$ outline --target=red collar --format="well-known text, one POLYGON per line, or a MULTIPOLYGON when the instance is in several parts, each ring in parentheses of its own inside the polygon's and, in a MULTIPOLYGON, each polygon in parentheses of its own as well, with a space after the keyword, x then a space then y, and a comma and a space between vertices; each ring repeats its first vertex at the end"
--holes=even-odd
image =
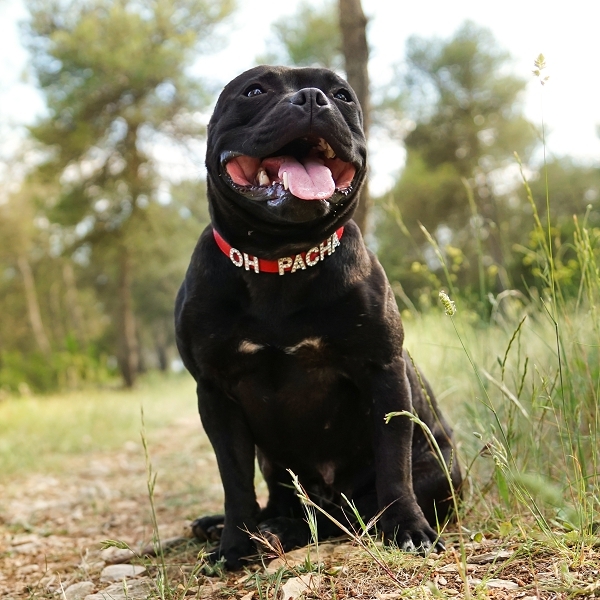
POLYGON ((253 256, 234 248, 213 228, 214 239, 223 253, 229 257, 233 265, 237 267, 244 267, 246 271, 252 270, 256 273, 265 272, 283 275, 288 272, 292 273, 312 267, 332 254, 340 244, 340 240, 343 234, 344 227, 342 226, 328 238, 317 246, 313 247, 306 251, 292 256, 283 257, 273 260, 264 259, 253 256))

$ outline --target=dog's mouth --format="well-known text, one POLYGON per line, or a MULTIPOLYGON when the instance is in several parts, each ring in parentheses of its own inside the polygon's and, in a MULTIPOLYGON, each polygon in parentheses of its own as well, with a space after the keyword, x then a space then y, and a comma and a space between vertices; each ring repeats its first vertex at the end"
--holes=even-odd
POLYGON ((303 137, 290 142, 274 153, 261 159, 230 151, 224 152, 221 156, 221 166, 228 184, 238 193, 253 200, 279 201, 290 195, 302 200, 325 200, 332 203, 337 203, 352 191, 353 183, 357 170, 354 165, 339 158, 329 143, 323 138, 303 137))

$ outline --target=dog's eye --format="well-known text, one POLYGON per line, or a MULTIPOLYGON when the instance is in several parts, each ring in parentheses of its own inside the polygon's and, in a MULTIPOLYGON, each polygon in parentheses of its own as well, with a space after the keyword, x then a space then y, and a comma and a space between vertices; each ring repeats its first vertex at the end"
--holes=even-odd
POLYGON ((340 89, 339 91, 334 94, 334 98, 341 100, 345 102, 351 102, 352 98, 350 94, 347 90, 343 89, 340 89))
POLYGON ((250 97, 260 95, 264 93, 264 89, 259 85, 254 84, 245 90, 244 94, 245 96, 250 97))

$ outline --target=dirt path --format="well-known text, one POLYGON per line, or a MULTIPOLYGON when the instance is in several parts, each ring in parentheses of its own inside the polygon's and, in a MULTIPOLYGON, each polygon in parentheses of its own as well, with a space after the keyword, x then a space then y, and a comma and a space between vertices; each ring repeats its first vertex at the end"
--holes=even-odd
MULTIPOLYGON (((380 565, 360 549, 348 543, 320 544, 318 555, 313 547, 307 564, 307 549, 292 552, 285 559, 265 560, 266 570, 259 564, 242 573, 224 574, 198 570, 197 556, 202 547, 191 543, 166 556, 166 569, 160 569, 152 559, 131 558, 131 553, 114 547, 102 549, 103 540, 121 540, 138 552, 151 543, 153 534, 145 456, 141 442, 129 441, 119 450, 66 459, 61 474, 40 474, 11 479, 0 486, 0 598, 8 600, 39 598, 70 600, 121 600, 205 598, 251 600, 296 598, 300 595, 317 598, 388 600, 403 597, 465 597, 468 586, 471 596, 520 599, 589 597, 600 594, 600 550, 592 545, 573 553, 550 549, 548 545, 514 535, 479 541, 466 538, 465 554, 461 556, 456 536, 447 533, 448 552, 426 558, 391 552, 380 565)), ((221 488, 214 457, 196 418, 188 418, 153 433, 148 441, 152 470, 158 474, 154 497, 161 541, 187 534, 190 520, 199 514, 218 512, 222 506, 221 488)), ((258 486, 259 497, 265 488, 258 486)))
MULTIPOLYGON (((68 458, 60 475, 34 474, 21 479, 14 478, 0 486, 0 598, 56 597, 56 593, 76 582, 92 581, 99 590, 98 579, 104 567, 116 557, 115 549, 101 550, 102 542, 107 539, 120 540, 139 550, 153 541, 145 456, 141 442, 128 441, 121 450, 68 458)), ((214 457, 205 437, 200 434, 198 420, 179 420, 149 441, 150 458, 153 470, 158 474, 154 495, 161 539, 186 534, 189 522, 196 514, 218 512, 221 506, 221 489, 214 457)))

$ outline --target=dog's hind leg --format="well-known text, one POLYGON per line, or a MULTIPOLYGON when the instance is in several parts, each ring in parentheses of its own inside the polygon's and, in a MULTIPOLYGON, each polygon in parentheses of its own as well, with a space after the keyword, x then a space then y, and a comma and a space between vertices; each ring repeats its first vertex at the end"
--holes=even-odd
POLYGON ((262 453, 260 449, 257 449, 257 457, 259 466, 268 488, 269 494, 267 505, 260 512, 258 520, 261 522, 279 517, 292 518, 302 518, 304 514, 299 500, 293 487, 291 477, 287 470, 272 462, 262 453))
POLYGON ((430 525, 434 527, 438 524, 443 524, 451 515, 454 505, 452 494, 460 496, 462 478, 450 427, 442 416, 432 389, 423 374, 417 371, 408 353, 404 350, 404 355, 407 366, 407 373, 410 383, 413 406, 419 416, 428 426, 435 439, 450 473, 450 482, 427 436, 418 424, 414 427, 412 450, 412 472, 413 488, 417 501, 430 525))
POLYGON ((306 545, 310 539, 310 531, 303 518, 304 514, 299 500, 293 487, 290 474, 283 468, 271 462, 258 448, 257 457, 260 469, 267 484, 269 495, 267 504, 260 512, 258 520, 258 530, 275 546, 280 546, 285 552, 297 547, 306 545))
MULTIPOLYGON (((279 545, 285 551, 304 546, 311 542, 313 536, 307 522, 307 516, 294 489, 290 474, 283 468, 270 462, 258 449, 257 454, 259 465, 269 489, 269 497, 267 505, 260 511, 258 529, 274 545, 279 545)), ((316 533, 321 540, 337 536, 343 532, 328 519, 318 512, 316 533)), ((336 515, 338 519, 343 518, 343 514, 338 507, 336 515)), ((335 510, 336 506, 330 506, 328 510, 335 510)))
POLYGON ((441 467, 439 457, 435 455, 433 451, 429 450, 417 457, 413 457, 412 471, 413 487, 418 503, 431 526, 443 525, 446 520, 451 518, 454 505, 452 495, 460 496, 460 490, 462 479, 454 448, 446 439, 437 439, 438 443, 450 472, 451 479, 450 483, 445 472, 441 467))

